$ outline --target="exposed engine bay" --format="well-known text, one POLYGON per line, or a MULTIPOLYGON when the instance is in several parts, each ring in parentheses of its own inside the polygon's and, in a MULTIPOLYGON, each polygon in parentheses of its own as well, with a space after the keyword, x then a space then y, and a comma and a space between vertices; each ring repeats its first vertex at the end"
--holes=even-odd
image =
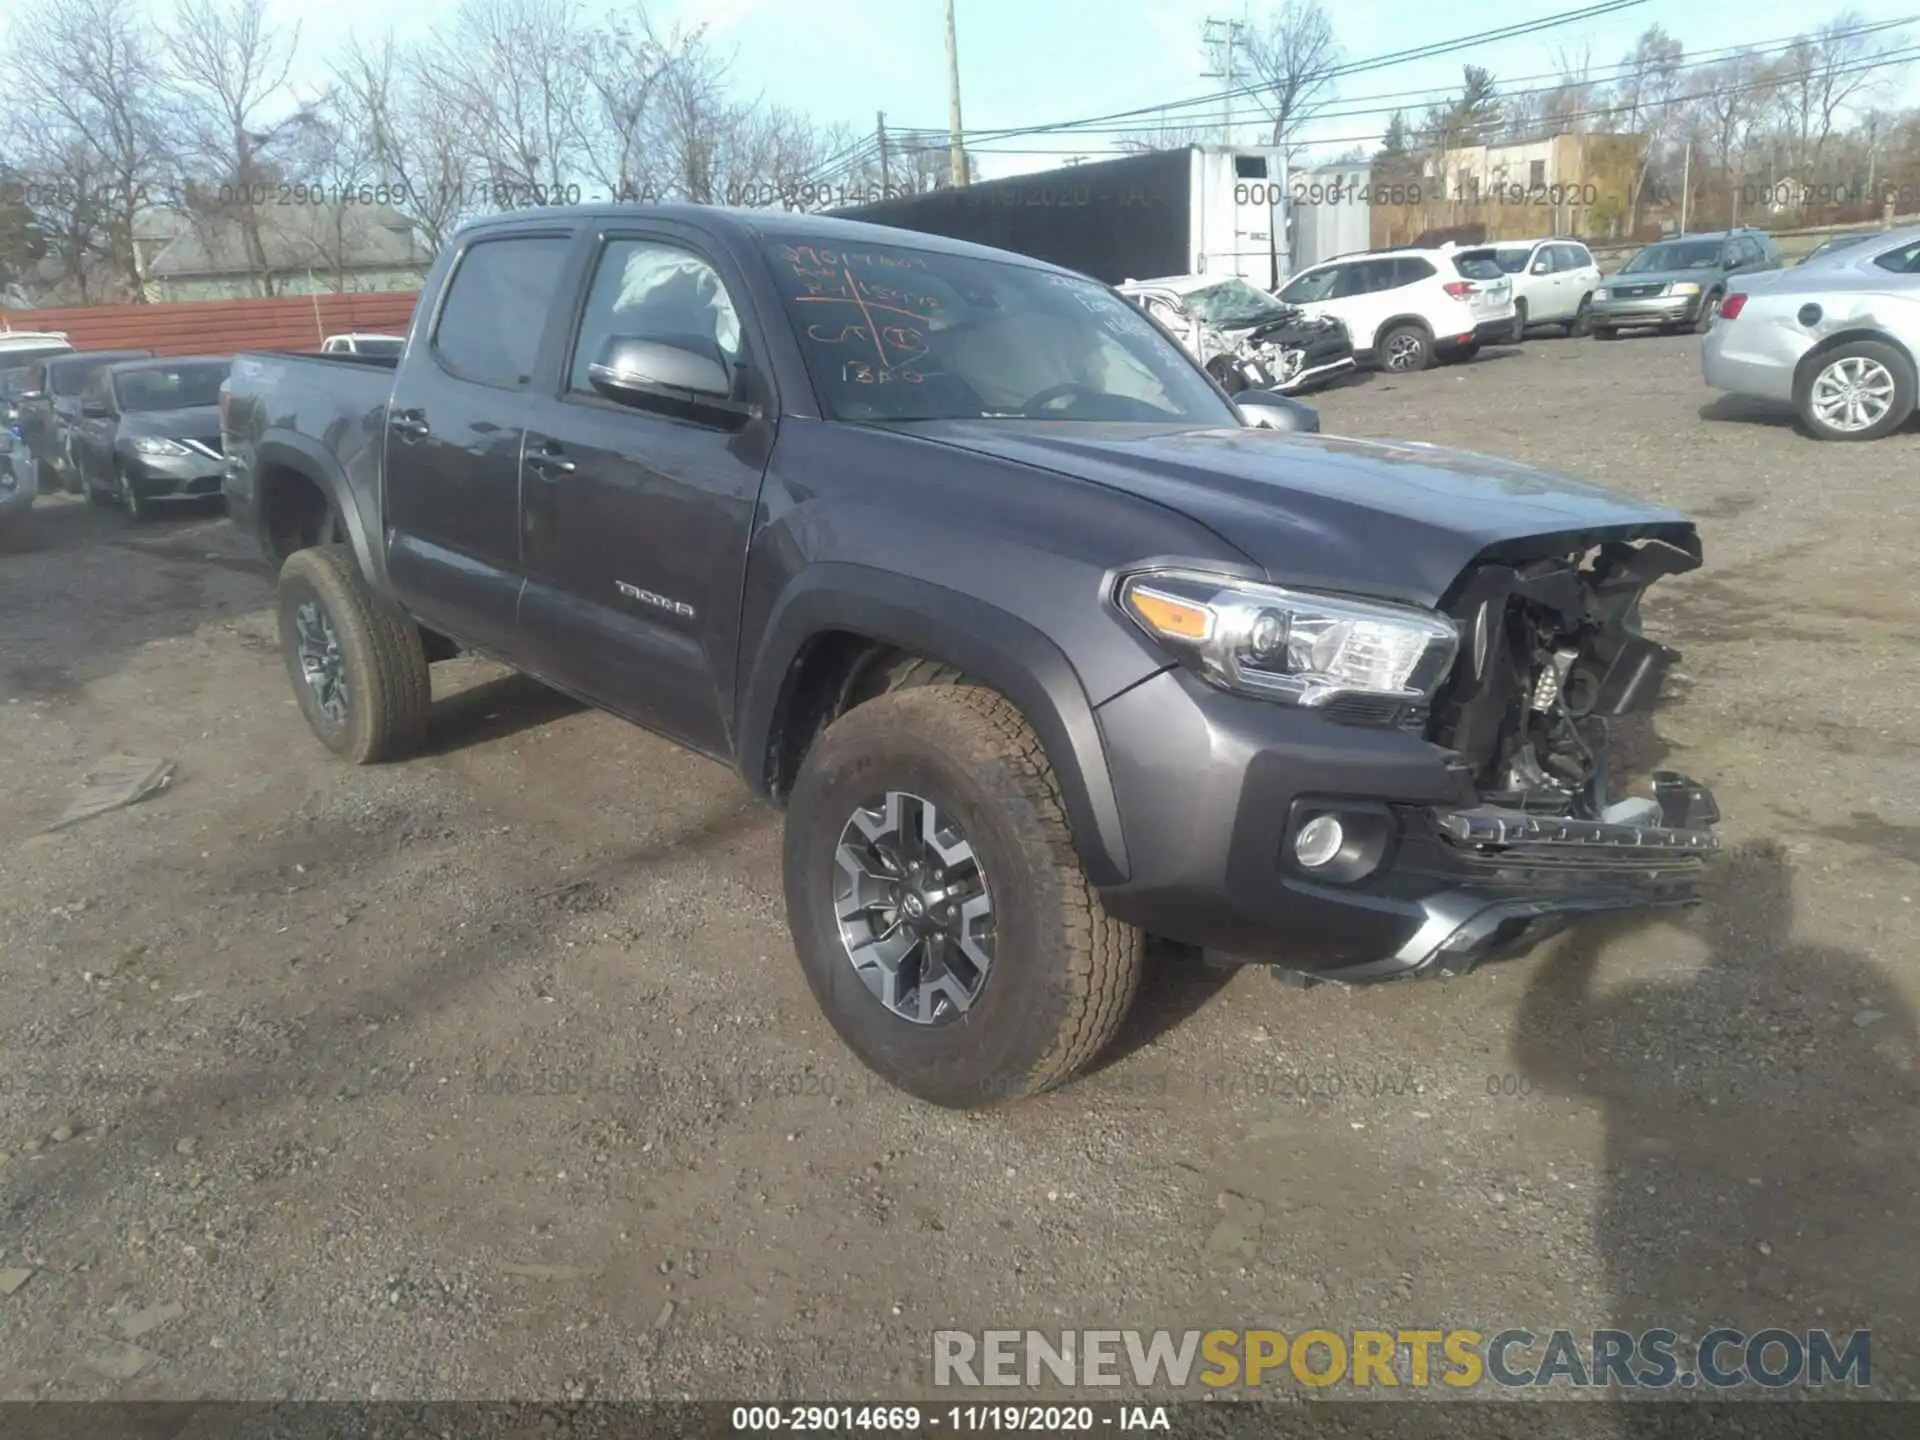
POLYGON ((1680 777, 1655 772, 1652 796, 1616 798, 1609 772, 1610 727, 1617 718, 1650 709, 1678 653, 1640 634, 1639 611, 1642 594, 1655 580, 1699 566, 1699 552, 1659 538, 1634 542, 1610 541, 1574 555, 1512 563, 1483 563, 1467 574, 1450 609, 1462 631, 1454 673, 1436 697, 1429 734, 1460 756, 1485 806, 1497 811, 1611 824, 1692 828, 1713 823, 1712 800, 1680 777))
POLYGON ((1292 308, 1286 318, 1275 320, 1250 330, 1235 330, 1203 324, 1202 363, 1231 394, 1243 388, 1271 389, 1285 392, 1298 388, 1330 367, 1327 361, 1351 360, 1351 348, 1343 325, 1336 319, 1312 316, 1292 308))

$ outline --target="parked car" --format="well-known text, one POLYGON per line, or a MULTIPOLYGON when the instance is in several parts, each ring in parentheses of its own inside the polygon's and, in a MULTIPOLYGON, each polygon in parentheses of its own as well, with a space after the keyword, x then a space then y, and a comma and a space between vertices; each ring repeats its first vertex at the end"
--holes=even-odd
POLYGON ((1246 388, 1293 393, 1316 387, 1354 368, 1353 347, 1344 325, 1333 316, 1314 316, 1278 300, 1241 278, 1192 275, 1126 282, 1117 289, 1166 327, 1231 395, 1246 388))
POLYGON ((225 467, 219 407, 220 387, 232 369, 230 357, 186 357, 118 363, 95 370, 82 391, 79 417, 73 428, 73 456, 86 498, 97 504, 120 503, 135 520, 148 518, 159 501, 219 496, 225 467))
POLYGON ((79 397, 88 379, 101 367, 123 360, 152 357, 152 350, 132 350, 64 353, 33 363, 23 387, 19 403, 23 434, 42 494, 61 489, 78 494, 81 488, 78 473, 71 460, 71 425, 79 418, 79 397))
POLYGON ((1801 266, 1823 260, 1829 256, 1862 243, 1879 238, 1884 232, 1860 232, 1834 235, 1824 240, 1798 262, 1801 266))
POLYGON ((1490 246, 1501 269, 1512 278, 1515 292, 1515 335, 1521 335, 1533 325, 1559 325, 1570 335, 1587 334, 1593 295, 1601 281, 1600 268, 1584 244, 1575 240, 1550 238, 1537 240, 1495 242, 1490 246))
POLYGON ((403 336, 367 333, 351 333, 326 337, 322 345, 322 354, 349 354, 396 358, 402 351, 405 341, 403 336))
POLYGON ((1716 389, 1794 406, 1811 434, 1827 440, 1871 440, 1890 434, 1906 423, 1916 407, 1915 354, 1920 353, 1920 225, 1878 234, 1834 254, 1824 264, 1741 278, 1727 296, 1701 350, 1704 379, 1716 389))
POLYGON ((1635 254, 1593 293, 1591 327, 1595 339, 1614 340, 1626 329, 1651 328, 1665 333, 1691 329, 1704 333, 1713 322, 1732 278, 1780 268, 1780 254, 1772 238, 1759 230, 1739 229, 1730 231, 1691 235, 1655 242, 1635 254))
POLYGON ((65 332, 25 332, 0 329, 0 370, 23 367, 36 361, 71 352, 73 348, 65 332))
POLYGON ((0 370, 0 531, 9 528, 26 511, 30 509, 36 497, 37 481, 27 462, 18 424, 17 397, 27 374, 26 366, 0 370))
POLYGON ((468 646, 738 769, 748 787, 785 805, 784 890, 799 965, 832 1025, 869 1067, 916 1096, 953 1107, 999 1102, 1062 1082, 1102 1050, 1132 1004, 1148 933, 1215 954, 1353 980, 1458 972, 1538 926, 1593 909, 1681 903, 1697 895, 1718 812, 1705 789, 1672 775, 1632 799, 1608 787, 1603 718, 1649 705, 1673 653, 1638 632, 1644 587, 1701 563, 1696 528, 1680 514, 1563 476, 1435 446, 1256 431, 1177 343, 1108 287, 1035 259, 826 216, 694 206, 619 206, 493 217, 463 228, 437 258, 393 374, 337 356, 240 355, 230 385, 231 512, 277 568, 282 656, 305 719, 325 746, 354 763, 403 756, 423 740, 430 706, 429 658, 468 646))
POLYGON ((1305 269, 1291 278, 1278 293, 1279 300, 1311 314, 1339 319, 1348 331, 1359 362, 1393 372, 1421 371, 1438 360, 1472 357, 1484 344, 1510 342, 1514 323, 1513 286, 1490 248, 1469 249, 1397 250, 1348 255, 1305 269))

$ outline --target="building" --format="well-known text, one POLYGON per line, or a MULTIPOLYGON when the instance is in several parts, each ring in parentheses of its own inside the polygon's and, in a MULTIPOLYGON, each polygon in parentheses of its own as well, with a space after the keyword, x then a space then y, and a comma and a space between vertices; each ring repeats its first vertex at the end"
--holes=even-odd
POLYGON ((1627 217, 1636 161, 1644 140, 1640 135, 1580 134, 1546 136, 1509 143, 1458 147, 1421 157, 1416 176, 1393 190, 1388 203, 1374 206, 1373 244, 1405 244, 1418 234, 1438 229, 1483 225, 1488 240, 1530 238, 1551 234, 1603 237, 1617 229, 1627 217))
POLYGON ((266 284, 257 258, 251 258, 241 214, 229 208, 205 213, 162 211, 148 217, 135 241, 151 302, 259 297, 268 287, 275 294, 417 290, 433 257, 407 218, 388 206, 273 203, 257 207, 266 284))

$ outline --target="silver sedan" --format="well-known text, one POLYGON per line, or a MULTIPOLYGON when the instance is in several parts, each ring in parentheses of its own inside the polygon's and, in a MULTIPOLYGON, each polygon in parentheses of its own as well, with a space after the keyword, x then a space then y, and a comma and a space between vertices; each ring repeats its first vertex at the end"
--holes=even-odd
POLYGON ((1799 267, 1740 278, 1728 295, 1702 346, 1705 382, 1720 390, 1795 406, 1808 430, 1821 439, 1866 440, 1883 437, 1904 425, 1916 409, 1916 354, 1920 354, 1920 226, 1911 226, 1831 251, 1799 267))

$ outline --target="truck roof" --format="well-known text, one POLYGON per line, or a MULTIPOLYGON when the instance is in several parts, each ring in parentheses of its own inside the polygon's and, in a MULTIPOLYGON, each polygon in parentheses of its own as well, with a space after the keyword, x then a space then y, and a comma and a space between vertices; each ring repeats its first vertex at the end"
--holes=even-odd
POLYGON ((1065 274, 1078 273, 1023 254, 952 239, 917 230, 800 212, 684 203, 663 204, 604 204, 519 210, 476 220, 461 228, 461 236, 496 230, 518 229, 557 219, 619 221, 654 218, 677 221, 712 232, 742 234, 756 239, 797 237, 804 240, 842 244, 864 243, 903 246, 943 254, 1016 262, 1030 267, 1065 274))

